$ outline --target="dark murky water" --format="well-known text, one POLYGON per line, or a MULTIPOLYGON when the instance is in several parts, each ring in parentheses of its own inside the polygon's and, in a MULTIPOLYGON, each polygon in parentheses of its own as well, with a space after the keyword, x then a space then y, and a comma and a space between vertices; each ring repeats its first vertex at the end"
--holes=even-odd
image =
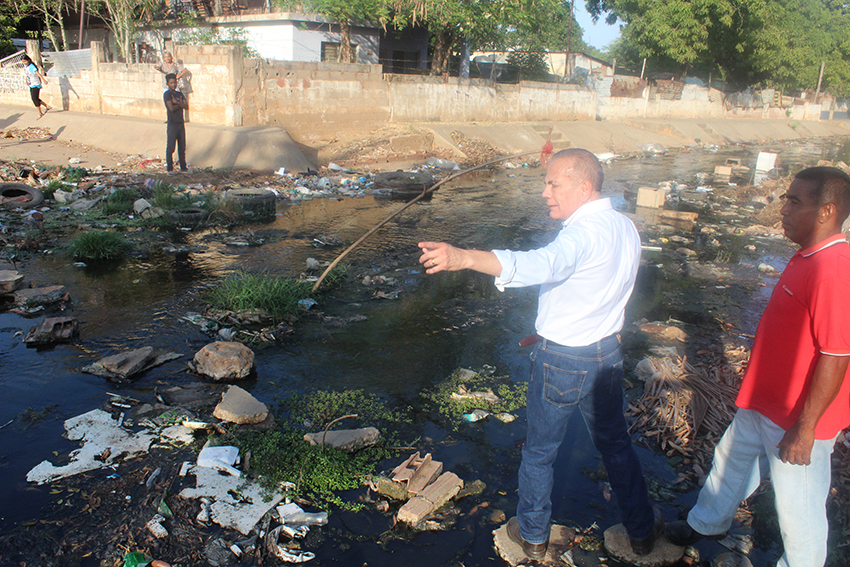
MULTIPOLYGON (((257 378, 245 387, 266 403, 288 391, 361 388, 400 403, 414 403, 421 390, 439 381, 459 366, 475 368, 488 364, 517 381, 525 379, 527 350, 515 346, 520 338, 532 332, 536 302, 535 290, 495 291, 491 278, 465 273, 423 277, 417 262, 416 243, 423 240, 445 240, 461 246, 480 248, 532 248, 550 241, 559 225, 548 218, 541 196, 543 171, 525 168, 490 174, 470 174, 439 190, 431 201, 413 207, 395 219, 345 260, 353 273, 360 275, 383 273, 400 279, 398 301, 368 300, 368 290, 355 282, 318 308, 335 315, 365 314, 368 320, 331 330, 312 320, 302 324, 291 342, 257 352, 257 378)), ((21 521, 36 519, 51 490, 26 484, 25 473, 39 462, 78 447, 62 438, 63 420, 100 406, 107 391, 146 396, 156 387, 193 381, 179 361, 152 370, 124 389, 78 369, 116 350, 151 345, 181 352, 189 358, 210 339, 180 317, 197 308, 201 290, 234 270, 263 271, 275 275, 298 275, 309 257, 332 261, 342 248, 315 249, 312 238, 332 233, 348 244, 402 205, 398 202, 371 198, 307 201, 296 205, 279 204, 277 218, 269 224, 250 226, 268 242, 257 249, 225 246, 214 232, 186 234, 187 243, 207 246, 205 251, 180 259, 157 251, 109 270, 77 269, 61 254, 47 255, 19 267, 34 283, 66 285, 74 302, 68 312, 82 323, 79 342, 44 350, 27 349, 16 334, 41 321, 0 312, 0 426, 29 408, 54 411, 29 428, 18 419, 0 431, 0 533, 21 521)), ((349 515, 335 514, 330 524, 348 535, 344 554, 331 536, 317 550, 316 564, 339 564, 480 565, 500 562, 492 549, 492 525, 481 523, 479 517, 462 517, 455 529, 378 546, 373 537, 389 529, 386 517, 376 514, 349 515), (358 544, 351 534, 371 536, 358 544)), ((509 426, 494 420, 465 427, 446 444, 447 432, 426 423, 422 439, 429 439, 426 449, 465 480, 484 479, 490 506, 514 513, 518 451, 514 444, 525 436, 523 415, 509 426)), ((778 152, 784 165, 811 164, 850 152, 838 143, 800 143, 768 147, 742 146, 711 152, 699 150, 652 158, 617 161, 605 166, 607 190, 623 208, 622 191, 669 180, 698 186, 696 175, 737 156, 751 167, 760 148, 778 152)), ((583 468, 595 469, 599 462, 577 415, 573 435, 566 441, 559 458, 559 479, 553 495, 554 520, 588 526, 595 521, 604 528, 619 521, 613 506, 605 503, 596 484, 581 473, 583 468)), ((639 289, 630 308, 632 317, 667 318, 678 306, 657 304, 648 289, 639 289)), ((668 481, 676 476, 664 459, 640 448, 640 455, 650 473, 668 481)), ((765 260, 781 269, 791 254, 790 246, 778 242, 765 260)), ((695 500, 694 492, 664 511, 671 520, 679 507, 695 500)), ((767 299, 769 288, 753 299, 756 306, 767 299)), ((759 309, 748 319, 754 331, 759 309)), ((652 278, 641 276, 642 286, 652 286, 652 278)))

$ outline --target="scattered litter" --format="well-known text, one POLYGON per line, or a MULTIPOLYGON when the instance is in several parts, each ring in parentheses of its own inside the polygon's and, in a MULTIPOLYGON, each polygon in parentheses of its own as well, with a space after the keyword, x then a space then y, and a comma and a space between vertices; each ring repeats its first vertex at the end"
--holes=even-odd
POLYGON ((147 528, 155 538, 162 539, 168 536, 168 531, 160 523, 166 520, 162 515, 156 514, 146 525, 147 528))
POLYGON ((239 448, 232 446, 218 446, 216 447, 204 447, 198 456, 197 461, 198 466, 224 471, 236 477, 241 477, 241 472, 233 466, 239 461, 239 448))
POLYGON ((491 415, 490 412, 480 409, 475 409, 470 413, 463 415, 463 420, 470 422, 476 422, 482 420, 491 415))

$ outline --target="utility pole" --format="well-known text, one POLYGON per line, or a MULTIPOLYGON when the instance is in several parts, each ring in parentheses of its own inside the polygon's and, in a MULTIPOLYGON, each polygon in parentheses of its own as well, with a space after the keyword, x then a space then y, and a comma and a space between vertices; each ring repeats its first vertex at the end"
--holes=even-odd
POLYGON ((821 67, 818 81, 815 99, 814 103, 817 104, 819 97, 825 66, 825 61, 823 61, 821 67))
POLYGON ((81 0, 80 17, 80 23, 78 41, 78 49, 83 49, 84 41, 84 33, 85 11, 85 0, 81 0))
POLYGON ((567 52, 565 55, 565 64, 564 77, 568 80, 572 74, 569 71, 570 64, 571 42, 571 33, 573 18, 573 14, 574 0, 571 0, 569 17, 568 34, 568 41, 567 52))
POLYGON ((642 80, 644 79, 644 75, 646 63, 646 58, 644 58, 643 61, 641 73, 640 78, 642 80))

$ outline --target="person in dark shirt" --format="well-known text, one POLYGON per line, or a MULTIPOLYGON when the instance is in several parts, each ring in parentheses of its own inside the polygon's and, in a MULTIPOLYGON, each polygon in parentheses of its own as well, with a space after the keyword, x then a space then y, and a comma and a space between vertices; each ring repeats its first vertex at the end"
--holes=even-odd
POLYGON ((177 84, 176 74, 171 73, 166 76, 166 82, 168 87, 163 96, 164 101, 167 111, 167 136, 166 159, 167 171, 173 171, 173 154, 176 143, 179 163, 181 171, 187 171, 185 155, 185 134, 184 115, 183 111, 188 108, 188 103, 184 95, 176 90, 177 84))

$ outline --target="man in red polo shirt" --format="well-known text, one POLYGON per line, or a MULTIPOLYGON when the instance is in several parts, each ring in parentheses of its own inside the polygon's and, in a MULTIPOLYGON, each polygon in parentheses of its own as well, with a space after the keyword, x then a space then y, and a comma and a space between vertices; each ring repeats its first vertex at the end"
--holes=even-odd
POLYGON ((741 501, 748 497, 770 472, 784 548, 778 567, 823 567, 827 554, 827 532, 826 503, 831 477, 830 459, 836 436, 850 424, 850 380, 847 373, 850 360, 850 248, 840 228, 850 212, 850 177, 837 168, 815 167, 801 171, 789 186, 781 212, 785 235, 800 246, 777 283, 758 327, 745 376, 736 402, 739 410, 715 450, 713 467, 686 522, 671 522, 666 529, 671 542, 689 546, 704 537, 719 536, 727 531, 741 501))

